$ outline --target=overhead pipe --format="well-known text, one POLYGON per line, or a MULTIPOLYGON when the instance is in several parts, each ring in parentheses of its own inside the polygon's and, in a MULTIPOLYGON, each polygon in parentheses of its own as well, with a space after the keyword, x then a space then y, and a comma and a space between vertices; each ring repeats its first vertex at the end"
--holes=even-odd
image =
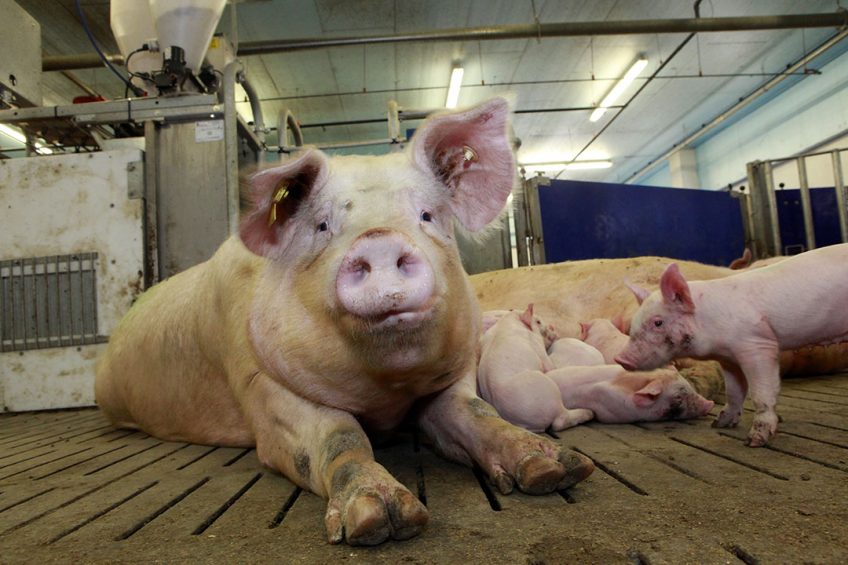
MULTIPOLYGON (((310 38, 241 42, 238 47, 238 56, 244 56, 322 48, 374 44, 386 44, 410 42, 473 41, 610 35, 688 33, 829 27, 842 27, 848 25, 848 14, 844 11, 832 13, 712 18, 661 19, 645 20, 581 22, 540 23, 450 29, 408 33, 404 34, 321 38, 310 38)), ((94 54, 89 55, 49 56, 43 58, 42 71, 50 71, 100 67, 103 62, 94 54)), ((109 55, 110 62, 119 62, 116 55, 109 55)))
POLYGON ((238 55, 256 55, 269 53, 342 46, 412 42, 504 40, 509 39, 611 35, 684 33, 827 27, 841 27, 848 24, 848 15, 841 11, 836 13, 713 18, 662 19, 644 20, 581 22, 540 23, 451 29, 400 34, 355 37, 311 38, 241 42, 238 55))
POLYGON ((848 28, 837 33, 813 50, 805 55, 795 63, 752 92, 733 106, 725 111, 695 132, 676 144, 666 152, 638 170, 625 179, 624 183, 629 183, 665 162, 675 152, 688 146, 701 137, 713 130, 729 118, 745 108, 761 96, 773 88, 814 59, 841 41, 848 36, 848 28))

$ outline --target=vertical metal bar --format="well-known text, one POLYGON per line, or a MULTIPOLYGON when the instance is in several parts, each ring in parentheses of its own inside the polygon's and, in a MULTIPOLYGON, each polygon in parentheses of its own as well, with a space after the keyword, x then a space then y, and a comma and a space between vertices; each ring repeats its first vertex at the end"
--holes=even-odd
POLYGON ((71 267, 71 262, 74 256, 66 256, 66 269, 65 271, 67 283, 67 301, 66 301, 69 319, 69 333, 68 331, 69 340, 68 345, 73 345, 75 342, 74 332, 75 326, 74 322, 73 299, 73 289, 71 267))
POLYGON ((19 260, 20 268, 20 278, 19 278, 21 294, 20 298, 21 310, 21 325, 23 336, 21 350, 25 350, 27 348, 28 338, 28 329, 27 327, 28 323, 27 310, 26 306, 27 302, 25 271, 26 259, 19 260))
POLYGON ((58 329, 56 333, 58 340, 58 346, 64 346, 63 333, 62 301, 61 281, 60 274, 60 258, 57 254, 55 257, 55 272, 54 270, 56 286, 56 308, 58 329))
POLYGON ((848 242, 848 196, 847 198, 842 168, 840 151, 836 150, 831 153, 832 158, 833 172, 836 196, 836 200, 841 237, 841 242, 848 242))
POLYGON ((41 263, 42 258, 32 258, 32 279, 33 301, 33 316, 35 328, 35 342, 34 347, 38 349, 42 347, 41 343, 42 331, 41 333, 39 310, 39 299, 40 295, 38 282, 42 278, 38 274, 38 268, 41 263))
POLYGON ((7 297, 7 290, 9 277, 2 276, 8 262, 9 274, 11 276, 11 262, 0 261, 0 317, 0 344, 0 352, 6 351, 5 342, 7 337, 6 332, 6 325, 9 319, 6 315, 9 303, 7 297))
POLYGON ((49 266, 51 257, 46 255, 43 259, 44 268, 45 296, 45 319, 46 325, 47 347, 52 347, 55 334, 54 328, 55 324, 54 320, 53 311, 50 305, 51 292, 50 291, 50 285, 49 266))
POLYGON ((770 251, 772 255, 782 255, 782 245, 780 231, 776 197, 773 178, 773 170, 771 162, 764 162, 763 169, 768 207, 771 240, 772 248, 770 251))
POLYGON ((807 250, 811 250, 816 248, 810 193, 805 162, 805 157, 801 156, 796 159, 799 178, 801 203, 804 225, 807 250))
POLYGON ((96 261, 98 258, 98 253, 93 253, 91 260, 91 270, 92 274, 91 281, 91 302, 93 326, 91 343, 97 343, 98 339, 98 333, 99 323, 98 319, 97 288, 96 265, 96 261))
POLYGON ((144 242, 144 288, 148 288, 160 280, 159 263, 158 203, 158 196, 159 174, 158 156, 161 144, 159 141, 156 123, 152 121, 146 121, 144 125, 145 139, 145 171, 143 232, 144 242))
POLYGON ((239 214, 238 151, 239 145, 237 129, 237 114, 235 106, 235 87, 242 69, 241 62, 233 61, 226 66, 223 73, 224 132, 225 140, 226 193, 229 229, 230 235, 238 232, 239 214))
POLYGON ((77 256, 78 262, 78 267, 77 272, 79 283, 80 315, 80 338, 77 344, 86 344, 85 311, 85 298, 84 279, 83 260, 84 254, 77 256))

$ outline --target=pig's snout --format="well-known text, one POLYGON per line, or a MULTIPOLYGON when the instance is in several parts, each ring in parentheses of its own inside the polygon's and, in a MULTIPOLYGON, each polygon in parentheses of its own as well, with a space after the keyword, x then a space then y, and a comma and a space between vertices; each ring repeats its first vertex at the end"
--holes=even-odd
POLYGON ((614 358, 614 361, 625 369, 629 371, 635 371, 638 367, 632 362, 622 355, 620 354, 614 358))
POLYGON ((400 232, 384 228, 375 228, 365 232, 356 239, 342 261, 336 280, 337 295, 342 306, 351 314, 377 322, 414 323, 422 320, 429 312, 434 289, 434 274, 432 266, 422 251, 400 232))

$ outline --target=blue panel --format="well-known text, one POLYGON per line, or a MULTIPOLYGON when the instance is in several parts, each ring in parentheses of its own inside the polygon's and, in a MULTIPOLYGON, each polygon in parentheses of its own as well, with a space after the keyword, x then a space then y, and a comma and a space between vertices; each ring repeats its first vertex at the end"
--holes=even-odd
MULTIPOLYGON (((795 189, 776 191, 782 247, 785 255, 793 254, 806 250, 806 242, 800 198, 800 190, 795 189)), ((816 247, 821 247, 841 243, 836 197, 834 188, 815 188, 810 190, 810 194, 816 247)))
POLYGON ((724 192, 571 181, 552 181, 550 187, 539 186, 545 252, 548 262, 597 258, 618 258, 648 255, 656 255, 726 266, 744 250, 744 233, 739 201, 724 192))

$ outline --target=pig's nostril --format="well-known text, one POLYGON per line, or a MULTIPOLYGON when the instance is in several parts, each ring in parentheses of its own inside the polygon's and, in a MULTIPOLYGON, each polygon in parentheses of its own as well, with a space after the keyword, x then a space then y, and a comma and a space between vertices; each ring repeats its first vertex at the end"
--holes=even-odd
POLYGON ((362 274, 371 273, 371 266, 368 262, 363 259, 358 259, 351 263, 351 271, 362 274))
POLYGON ((396 263, 396 265, 398 269, 402 269, 405 264, 406 264, 407 260, 407 255, 402 255, 404 256, 399 257, 396 263))

